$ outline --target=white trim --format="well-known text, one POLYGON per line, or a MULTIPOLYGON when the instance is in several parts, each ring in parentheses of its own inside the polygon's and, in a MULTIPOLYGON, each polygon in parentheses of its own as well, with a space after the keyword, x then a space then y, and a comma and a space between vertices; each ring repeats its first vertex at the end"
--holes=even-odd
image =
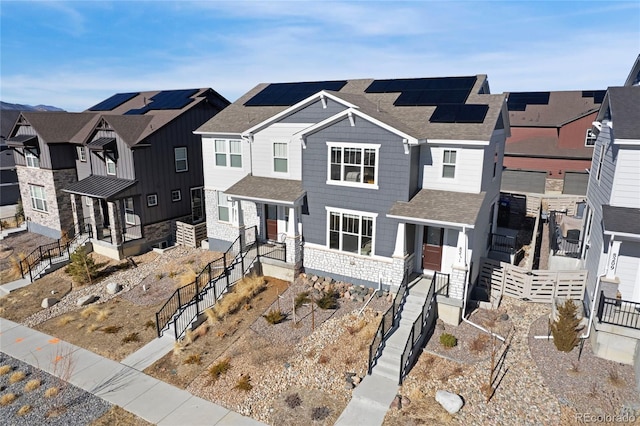
POLYGON ((281 141, 272 141, 271 145, 272 149, 271 148, 272 158, 272 171, 275 175, 284 176, 289 176, 290 168, 290 155, 289 142, 281 141), (286 171, 277 171, 275 165, 275 159, 286 160, 286 171), (276 156, 276 144, 280 145, 284 145, 286 148, 286 157, 276 156))
MULTIPOLYGON (((326 184, 330 185, 361 188, 379 190, 379 173, 380 151, 381 144, 362 143, 342 142, 335 142, 327 141, 327 177, 326 184), (344 180, 342 174, 345 165, 344 160, 344 148, 356 148, 362 150, 362 160, 364 161, 364 150, 367 149, 371 149, 375 150, 374 180, 373 184, 362 182, 356 182, 344 180), (342 148, 341 161, 341 180, 335 180, 331 179, 331 168, 332 164, 331 159, 331 154, 332 148, 342 148)), ((364 170, 364 162, 359 165, 364 170)))
POLYGON ((175 190, 171 190, 171 201, 174 202, 178 202, 182 200, 181 195, 181 189, 177 189, 175 190), (178 199, 174 198, 174 193, 177 193, 178 197, 176 198, 178 199))
POLYGON ((439 139, 427 139, 427 144, 440 145, 462 145, 483 146, 487 146, 491 144, 491 140, 461 140, 439 139))
POLYGON ((386 217, 399 220, 404 221, 408 223, 419 224, 423 224, 443 227, 459 229, 463 229, 465 227, 469 229, 474 229, 475 225, 471 224, 458 223, 452 222, 433 220, 419 218, 409 217, 387 214, 386 217))
POLYGON ((105 155, 105 164, 106 174, 110 176, 116 176, 117 174, 117 165, 115 161, 109 157, 110 156, 105 155), (109 162, 113 164, 114 170, 113 174, 109 172, 109 162))
POLYGON ((146 196, 147 202, 147 207, 154 207, 158 205, 158 197, 157 193, 151 193, 153 194, 149 194, 146 196), (153 200, 155 201, 150 201, 153 200))
POLYGON ((221 135, 221 138, 238 138, 238 139, 242 137, 242 133, 238 132, 221 132, 215 131, 217 132, 205 131, 196 130, 191 133, 198 135, 205 135, 213 137, 216 137, 216 135, 221 135))
POLYGON ((213 138, 213 152, 214 156, 212 165, 214 168, 231 169, 238 169, 242 170, 244 167, 244 156, 243 152, 242 139, 240 138, 233 139, 229 138, 213 138), (238 142, 240 147, 240 153, 231 153, 231 142, 238 142), (231 164, 232 156, 240 156, 240 166, 232 166, 231 164), (217 164, 217 156, 225 154, 225 165, 221 165, 217 164), (216 142, 224 142, 224 152, 220 151, 217 151, 216 142))
POLYGON ((615 138, 613 142, 614 145, 640 145, 640 139, 619 139, 615 138))
MULTIPOLYGON (((376 233, 377 231, 376 220, 379 214, 370 212, 345 209, 325 206, 326 214, 326 248, 332 252, 352 254, 360 256, 364 258, 371 258, 376 252, 376 233), (372 222, 370 254, 366 255, 346 251, 342 249, 343 245, 342 243, 345 232, 342 228, 342 216, 346 214, 359 217, 358 249, 359 251, 363 248, 361 242, 362 234, 363 218, 370 218, 372 222), (340 249, 334 249, 330 248, 330 230, 331 213, 335 213, 340 215, 339 245, 340 249)), ((347 234, 353 235, 351 232, 347 234)))
POLYGON ((189 170, 188 163, 188 150, 186 146, 182 146, 178 147, 174 147, 174 164, 175 172, 178 173, 186 172, 189 170), (183 160, 185 164, 185 168, 183 169, 178 170, 178 162, 182 162, 183 160), (184 158, 178 158, 178 150, 184 150, 184 158))
POLYGON ((46 198, 46 194, 45 187, 41 185, 28 184, 29 188, 31 204, 32 210, 43 213, 48 213, 48 207, 46 198), (37 206, 38 205, 37 201, 41 202, 43 207, 42 209, 37 206), (40 194, 34 194, 34 190, 40 190, 40 194))
POLYGON ((263 198, 236 195, 232 194, 226 194, 233 200, 242 200, 256 202, 264 204, 286 205, 287 206, 295 206, 298 201, 304 197, 302 196, 299 198, 292 202, 280 200, 276 200, 263 198))
POLYGON ((640 240, 640 235, 631 233, 620 232, 616 231, 606 231, 605 229, 604 234, 607 235, 615 237, 622 237, 630 239, 635 241, 640 240))

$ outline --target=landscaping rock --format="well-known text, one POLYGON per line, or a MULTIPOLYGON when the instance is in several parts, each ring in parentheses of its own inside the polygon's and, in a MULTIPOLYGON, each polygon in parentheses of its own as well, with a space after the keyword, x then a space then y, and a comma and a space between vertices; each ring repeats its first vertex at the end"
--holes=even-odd
POLYGON ((391 403, 390 406, 391 409, 401 410, 402 406, 402 402, 401 397, 400 395, 396 395, 396 396, 391 403))
POLYGON ((499 319, 501 321, 508 321, 509 319, 509 315, 506 313, 505 313, 501 315, 500 314, 499 319))
POLYGON ((401 405, 402 407, 406 407, 406 406, 410 405, 411 401, 407 396, 402 396, 401 399, 401 405))
POLYGON ((459 395, 443 390, 438 390, 435 397, 436 401, 451 414, 455 414, 462 408, 463 404, 463 400, 459 395))
POLYGON ((98 298, 98 297, 94 295, 87 295, 81 297, 77 299, 76 304, 78 306, 84 306, 92 303, 99 299, 98 298))
POLYGON ((106 285, 106 289, 107 293, 112 295, 117 293, 122 290, 122 286, 120 284, 116 283, 110 283, 106 285))
POLYGON ((352 382, 355 384, 353 385, 358 385, 361 381, 362 379, 358 376, 354 376, 353 378, 352 376, 352 382))
POLYGON ((59 301, 58 299, 49 297, 51 298, 45 298, 42 300, 41 307, 44 308, 49 308, 58 303, 59 301))

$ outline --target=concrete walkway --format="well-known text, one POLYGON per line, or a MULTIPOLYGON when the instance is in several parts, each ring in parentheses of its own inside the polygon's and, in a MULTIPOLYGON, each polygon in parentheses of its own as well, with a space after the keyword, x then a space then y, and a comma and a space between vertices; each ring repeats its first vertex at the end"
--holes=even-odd
MULTIPOLYGON (((43 370, 128 411, 150 422, 161 426, 238 425, 262 425, 262 423, 229 410, 216 404, 192 395, 188 392, 151 377, 127 365, 105 358, 94 353, 61 340, 8 320, 0 318, 0 350, 10 356, 43 370), (63 367, 71 364, 70 368, 63 367)), ((133 359, 133 365, 141 367, 144 356, 137 360, 133 359)))
POLYGON ((365 425, 369 426, 378 425, 382 425, 383 421, 391 403, 398 392, 398 382, 377 374, 374 372, 370 375, 366 376, 353 392, 351 400, 336 422, 335 426, 342 426, 365 425))

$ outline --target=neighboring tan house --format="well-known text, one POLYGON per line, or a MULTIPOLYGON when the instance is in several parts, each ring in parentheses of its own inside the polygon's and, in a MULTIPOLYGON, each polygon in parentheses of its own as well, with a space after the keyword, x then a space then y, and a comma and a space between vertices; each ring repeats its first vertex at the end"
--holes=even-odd
POLYGON ((585 301, 594 311, 592 338, 592 346, 597 355, 620 362, 637 365, 636 372, 640 366, 639 346, 640 334, 640 85, 631 87, 609 87, 594 125, 594 131, 597 135, 589 178, 583 252, 583 267, 588 270, 588 280, 585 301))
POLYGON ((507 193, 566 194, 585 195, 595 139, 591 124, 595 118, 605 91, 594 91, 513 92, 508 94, 508 105, 511 128, 511 136, 507 139, 504 160, 504 167, 501 191, 507 193))
POLYGON ((155 244, 166 242, 171 238, 171 221, 188 216, 192 222, 204 221, 202 157, 202 144, 193 131, 228 105, 228 101, 210 88, 197 89, 126 93, 117 94, 81 113, 26 112, 21 114, 8 143, 14 147, 23 200, 32 200, 24 208, 30 230, 56 238, 66 233, 92 230, 94 251, 116 258, 137 253, 155 244))
POLYGON ((20 197, 19 184, 16 170, 14 157, 13 153, 6 144, 6 139, 10 133, 20 113, 20 110, 12 110, 4 109, 0 111, 0 123, 1 127, 0 140, 0 206, 17 204, 20 197))
POLYGON ((487 255, 490 234, 496 225, 503 151, 509 123, 504 95, 490 95, 486 75, 462 77, 375 80, 369 79, 300 83, 259 84, 196 131, 202 136, 209 249, 225 250, 242 229, 257 225, 260 239, 285 245, 287 266, 371 287, 398 287, 406 272, 451 274, 450 296, 462 300, 464 284, 476 280, 479 258, 487 255))

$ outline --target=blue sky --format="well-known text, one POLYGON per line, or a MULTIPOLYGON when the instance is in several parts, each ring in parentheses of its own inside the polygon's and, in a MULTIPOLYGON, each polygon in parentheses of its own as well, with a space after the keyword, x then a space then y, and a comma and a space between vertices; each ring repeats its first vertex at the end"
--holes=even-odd
POLYGON ((4 102, 53 105, 72 111, 81 111, 118 92, 205 87, 212 87, 232 102, 259 82, 307 81, 358 78, 396 78, 488 74, 491 92, 601 89, 623 84, 640 50, 640 2, 596 1, 565 2, 561 1, 464 1, 378 1, 323 2, 309 1, 97 1, 0 1, 0 99, 4 102))

